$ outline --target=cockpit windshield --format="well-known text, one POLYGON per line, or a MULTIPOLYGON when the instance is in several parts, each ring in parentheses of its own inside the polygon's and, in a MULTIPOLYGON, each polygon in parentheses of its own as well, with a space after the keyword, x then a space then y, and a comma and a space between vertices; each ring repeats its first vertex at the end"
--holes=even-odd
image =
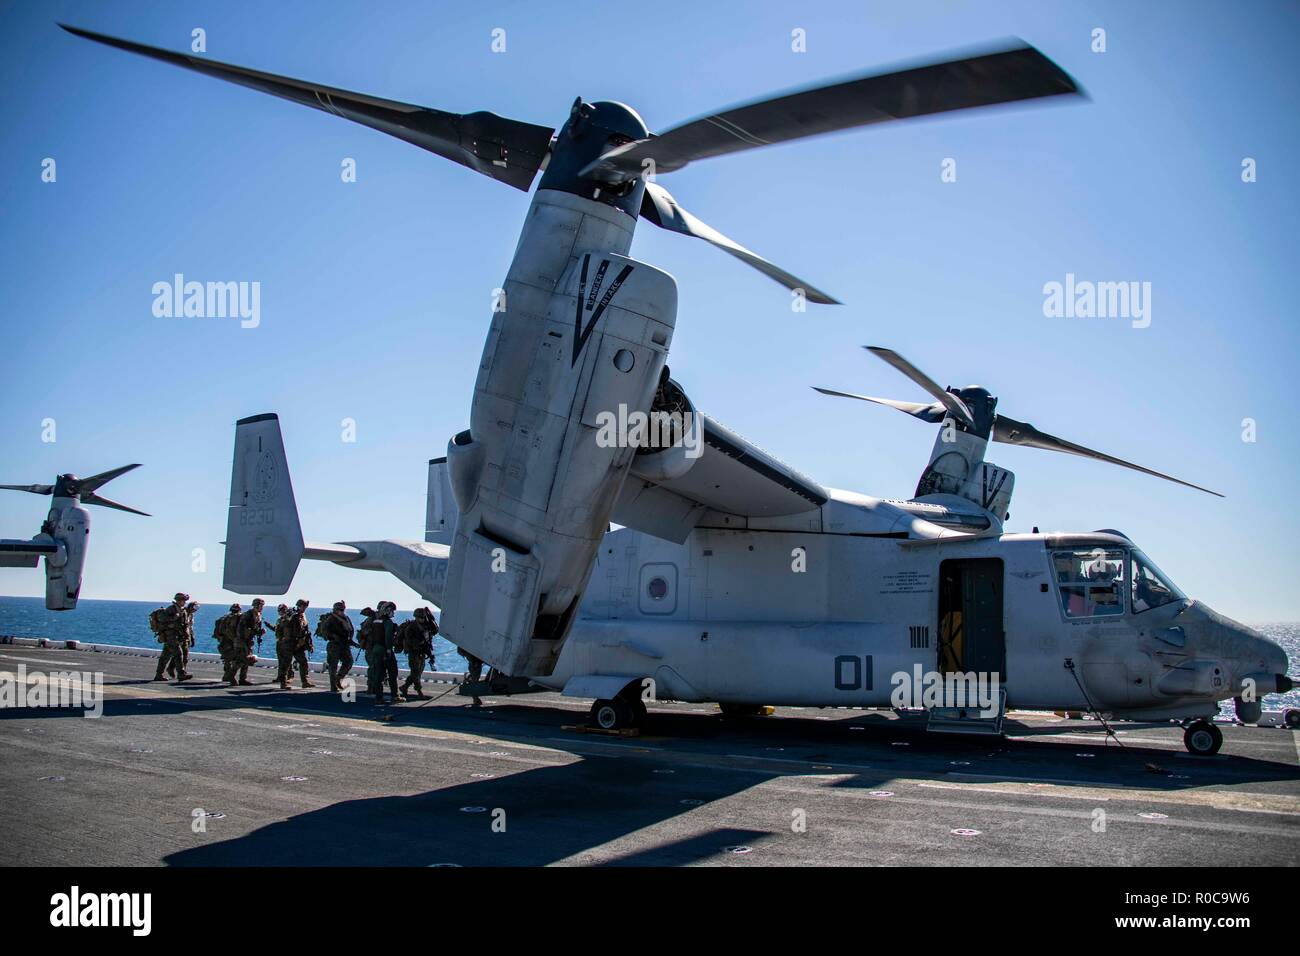
POLYGON ((1135 549, 1131 553, 1132 609, 1135 614, 1171 603, 1185 600, 1186 596, 1140 551, 1135 549))
POLYGON ((1089 549, 1058 551, 1053 554, 1053 563, 1063 611, 1068 618, 1083 618, 1122 615, 1124 611, 1124 583, 1126 560, 1125 551, 1094 548, 1089 549))

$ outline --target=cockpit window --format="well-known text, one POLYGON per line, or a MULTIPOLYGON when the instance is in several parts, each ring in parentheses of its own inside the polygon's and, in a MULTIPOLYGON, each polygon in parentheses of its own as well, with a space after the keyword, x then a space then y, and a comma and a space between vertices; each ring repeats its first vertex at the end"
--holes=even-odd
POLYGON ((1136 614, 1174 602, 1185 600, 1186 596, 1140 551, 1134 550, 1131 555, 1132 601, 1133 612, 1136 614))
POLYGON ((1124 581, 1126 558, 1124 551, 1096 548, 1084 550, 1057 551, 1053 553, 1053 565, 1063 611, 1068 618, 1081 618, 1120 615, 1124 613, 1124 581))

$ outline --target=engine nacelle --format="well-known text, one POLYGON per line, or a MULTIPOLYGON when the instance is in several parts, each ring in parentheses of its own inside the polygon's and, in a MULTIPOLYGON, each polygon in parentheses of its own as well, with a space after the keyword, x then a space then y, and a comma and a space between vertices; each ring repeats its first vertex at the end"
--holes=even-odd
POLYGON ((1009 516, 1009 505, 1014 487, 1014 473, 984 460, 988 440, 976 434, 957 428, 952 418, 946 417, 932 451, 931 459, 920 479, 914 497, 920 499, 926 496, 951 495, 963 498, 990 512, 1001 522, 1009 516))
POLYGON ((627 441, 610 444, 598 439, 605 415, 648 411, 658 389, 676 318, 676 284, 669 274, 625 256, 634 222, 621 211, 564 192, 542 189, 536 194, 485 345, 471 409, 469 435, 458 436, 447 449, 449 482, 459 510, 449 562, 440 627, 446 638, 510 676, 541 676, 552 672, 594 565, 596 552, 637 449, 627 441))
POLYGON ((82 582, 90 525, 90 517, 86 509, 70 499, 56 499, 38 538, 49 535, 58 548, 57 553, 45 556, 46 592, 46 608, 52 610, 70 610, 76 607, 82 582))

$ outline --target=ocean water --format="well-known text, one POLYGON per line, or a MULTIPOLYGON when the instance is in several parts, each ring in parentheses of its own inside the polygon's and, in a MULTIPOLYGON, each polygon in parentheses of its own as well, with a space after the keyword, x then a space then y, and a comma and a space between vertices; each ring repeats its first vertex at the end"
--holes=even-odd
MULTIPOLYGON (((44 609, 43 598, 0 596, 0 635, 47 638, 58 641, 69 640, 154 648, 159 646, 148 625, 148 614, 161 603, 99 600, 82 600, 74 612, 54 612, 44 609)), ((1287 652, 1290 662, 1289 674, 1300 682, 1300 623, 1266 623, 1253 626, 1279 643, 1287 652)), ((228 610, 228 605, 204 605, 198 611, 195 624, 195 651, 215 653, 217 649, 212 634, 214 622, 228 610)), ((465 662, 452 644, 439 636, 434 641, 437 670, 464 672, 465 662)), ((1268 695, 1264 700, 1264 708, 1300 707, 1300 690, 1293 690, 1285 695, 1268 695)), ((316 650, 309 656, 311 660, 324 662, 325 656, 324 640, 315 638, 316 650)), ((264 640, 259 656, 274 657, 273 638, 264 640)), ((311 608, 306 616, 313 629, 319 614, 329 609, 311 608)), ((394 618, 399 622, 410 618, 411 611, 398 611, 394 618)), ((348 610, 354 624, 358 628, 362 620, 356 610, 348 610)), ((1226 702, 1224 713, 1231 713, 1231 702, 1226 702)), ((269 618, 274 619, 274 610, 268 606, 269 618)), ((355 649, 360 664, 365 662, 355 649)))
MULTIPOLYGON (((57 612, 46 610, 43 598, 0 596, 0 635, 48 638, 55 641, 69 640, 158 649, 160 645, 148 624, 149 613, 163 603, 82 599, 75 610, 57 612)), ((212 634, 215 622, 229 611, 229 604, 201 605, 195 617, 195 652, 217 653, 217 646, 212 634)), ((460 673, 465 671, 465 660, 448 641, 439 636, 433 640, 437 669, 460 673)), ((274 637, 268 627, 261 648, 254 651, 261 657, 275 658, 274 637)), ((325 662, 325 640, 314 636, 315 650, 308 658, 313 661, 325 662)), ((306 615, 313 632, 319 615, 330 609, 311 607, 306 615)), ((277 617, 274 607, 279 601, 272 601, 263 612, 269 624, 277 617)), ((359 629, 362 619, 357 608, 347 611, 355 627, 359 629)), ((399 611, 393 617, 399 623, 412 617, 411 611, 399 611)), ((354 647, 353 652, 358 664, 364 664, 364 655, 354 647)), ((405 655, 399 655, 400 663, 405 667, 405 655)), ((246 610, 249 602, 239 602, 246 610)))

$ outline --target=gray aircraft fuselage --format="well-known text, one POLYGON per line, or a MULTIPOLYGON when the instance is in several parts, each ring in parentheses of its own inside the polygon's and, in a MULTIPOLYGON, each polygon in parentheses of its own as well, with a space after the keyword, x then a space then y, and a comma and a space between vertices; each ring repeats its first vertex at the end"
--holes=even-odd
POLYGON ((1107 606, 1103 615, 1069 617, 1054 570, 1053 554, 1135 551, 1133 543, 1115 534, 1007 534, 932 542, 883 536, 906 528, 913 534, 927 524, 887 502, 837 490, 822 509, 820 531, 809 530, 808 516, 771 520, 759 529, 696 528, 682 545, 626 528, 605 535, 581 614, 553 674, 536 682, 559 689, 583 674, 654 680, 656 696, 680 700, 772 705, 890 707, 895 675, 940 670, 941 574, 989 558, 1000 582, 1000 613, 986 630, 983 663, 1000 672, 1009 707, 1025 709, 1099 709, 1133 719, 1193 718, 1215 714, 1218 700, 1240 695, 1244 680, 1253 680, 1260 696, 1274 691, 1288 664, 1285 652, 1272 641, 1192 600, 1177 600, 1140 612, 1127 584, 1119 589, 1120 607, 1107 606))

